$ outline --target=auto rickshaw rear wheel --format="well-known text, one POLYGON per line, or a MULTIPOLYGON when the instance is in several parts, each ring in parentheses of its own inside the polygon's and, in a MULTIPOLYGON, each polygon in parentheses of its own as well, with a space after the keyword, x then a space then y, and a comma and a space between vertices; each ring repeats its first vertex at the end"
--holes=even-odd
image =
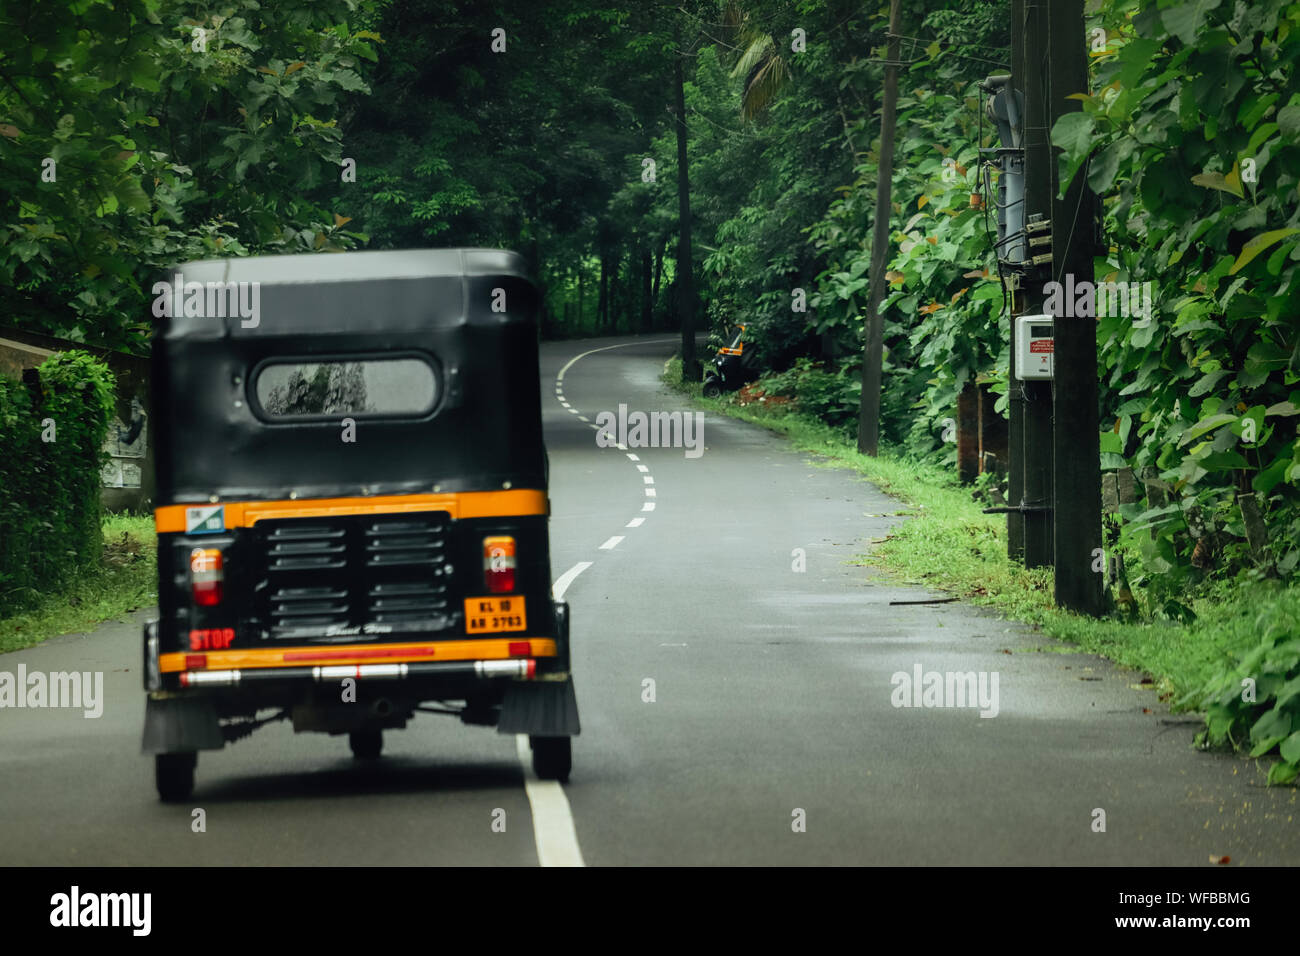
POLYGON ((383 743, 382 730, 376 728, 369 728, 349 732, 349 742, 354 758, 361 760, 373 760, 378 759, 381 753, 383 743))
POLYGON ((192 793, 198 753, 163 753, 155 755, 155 774, 156 786, 160 799, 164 802, 177 802, 187 799, 192 793))
POLYGON ((571 737, 556 737, 530 736, 530 745, 532 752, 533 770, 540 779, 567 782, 571 769, 571 737))

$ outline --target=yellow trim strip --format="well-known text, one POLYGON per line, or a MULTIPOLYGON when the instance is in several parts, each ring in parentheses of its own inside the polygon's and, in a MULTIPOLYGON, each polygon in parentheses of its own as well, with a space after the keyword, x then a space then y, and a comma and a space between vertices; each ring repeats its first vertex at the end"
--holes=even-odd
MULTIPOLYGON (((533 489, 517 489, 505 491, 469 492, 442 494, 423 494, 238 502, 222 502, 226 529, 250 527, 260 520, 287 518, 340 516, 345 515, 447 511, 453 520, 467 518, 549 514, 549 503, 545 491, 533 489)), ((156 532, 161 533, 186 532, 186 509, 203 505, 168 505, 155 509, 156 532)))
POLYGON ((424 661, 495 660, 517 657, 557 657, 556 641, 545 638, 509 638, 386 644, 239 649, 217 651, 177 652, 161 654, 159 660, 161 672, 172 673, 190 670, 215 670, 414 662, 424 661), (530 650, 524 654, 510 654, 509 645, 527 642, 530 650), (205 667, 186 667, 186 658, 206 657, 205 667))

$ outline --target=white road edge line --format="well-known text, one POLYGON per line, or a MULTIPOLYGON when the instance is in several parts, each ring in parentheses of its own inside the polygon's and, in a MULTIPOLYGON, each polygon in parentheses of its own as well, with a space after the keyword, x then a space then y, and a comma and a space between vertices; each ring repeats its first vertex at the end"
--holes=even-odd
POLYGON ((523 768, 525 792, 530 806, 539 865, 543 867, 585 867, 577 839, 572 813, 562 786, 558 781, 543 781, 536 777, 531 766, 531 753, 527 735, 517 734, 516 738, 517 754, 523 768))
POLYGON ((678 342, 676 338, 655 340, 640 340, 597 348, 581 353, 573 358, 565 365, 561 369, 556 375, 557 382, 562 382, 565 374, 571 366, 583 358, 594 353, 616 348, 653 344, 666 344, 678 342))

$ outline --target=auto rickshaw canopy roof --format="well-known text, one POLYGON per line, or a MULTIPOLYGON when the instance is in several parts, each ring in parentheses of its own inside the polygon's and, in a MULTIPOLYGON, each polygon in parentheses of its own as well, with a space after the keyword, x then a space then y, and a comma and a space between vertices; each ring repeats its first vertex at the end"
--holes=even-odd
POLYGON ((440 249, 238 258, 184 263, 165 273, 154 288, 153 395, 158 504, 428 492, 437 484, 443 491, 545 488, 545 462, 541 431, 536 322, 540 299, 519 254, 489 249, 440 249), (389 401, 400 386, 399 370, 425 391, 407 406, 389 401), (316 393, 314 409, 285 400, 289 394, 316 393))

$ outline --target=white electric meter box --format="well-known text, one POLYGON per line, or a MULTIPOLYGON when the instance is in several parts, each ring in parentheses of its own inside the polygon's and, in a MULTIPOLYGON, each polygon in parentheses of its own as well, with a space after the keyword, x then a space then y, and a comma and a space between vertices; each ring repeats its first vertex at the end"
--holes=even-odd
POLYGON ((1019 316, 1016 320, 1016 332, 1015 377, 1021 380, 1051 380, 1054 374, 1054 349, 1053 316, 1044 314, 1019 316))

